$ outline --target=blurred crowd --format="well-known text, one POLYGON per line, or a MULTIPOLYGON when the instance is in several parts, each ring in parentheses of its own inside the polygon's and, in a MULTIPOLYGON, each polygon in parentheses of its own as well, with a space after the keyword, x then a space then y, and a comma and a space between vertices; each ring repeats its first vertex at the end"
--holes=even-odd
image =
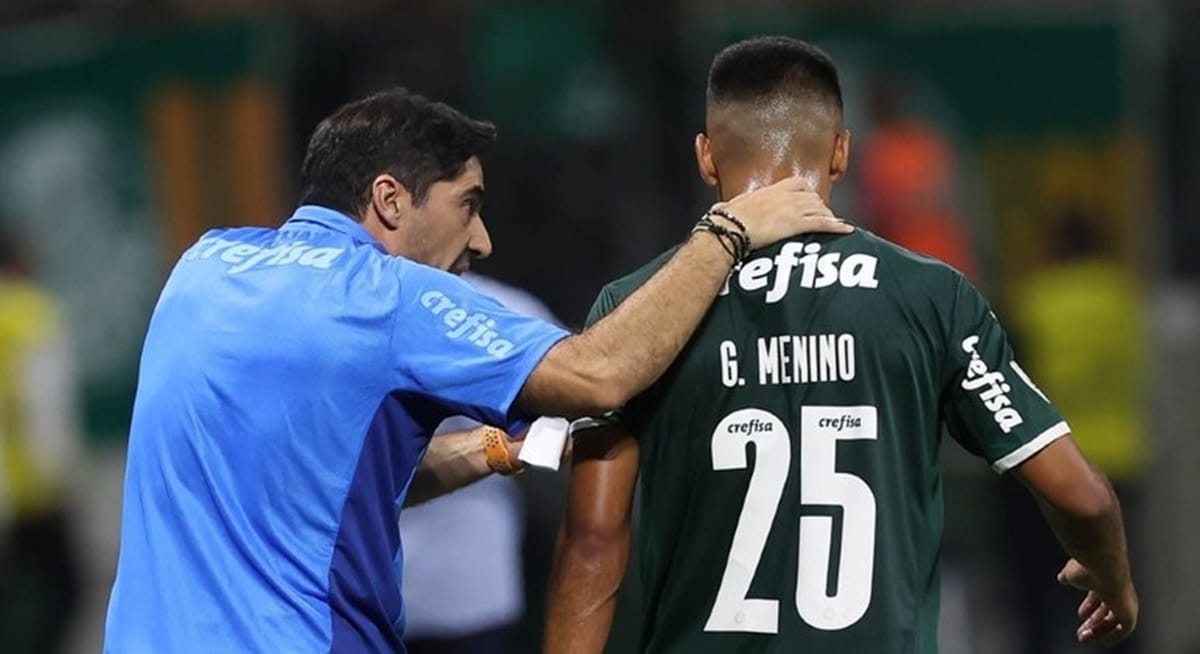
MULTIPOLYGON (((277 223, 290 211, 297 157, 317 120, 346 99, 401 84, 498 123, 501 141, 485 162, 495 257, 479 266, 489 277, 472 280, 516 308, 579 325, 598 288, 674 243, 708 201, 691 162, 691 138, 701 127, 704 67, 711 54, 735 37, 787 32, 825 45, 842 68, 852 140, 851 177, 834 195, 838 215, 961 269, 992 298, 1031 374, 1067 416, 1082 447, 1115 483, 1131 526, 1134 567, 1143 584, 1144 626, 1127 651, 1169 654, 1200 653, 1200 630, 1186 620, 1186 580, 1200 584, 1200 535, 1187 519, 1199 515, 1193 392, 1200 352, 1198 264, 1200 194, 1200 46, 1182 37, 1200 25, 1200 10, 1186 3, 828 1, 795 6, 783 1, 565 2, 321 0, 55 0, 0 3, 0 7, 0 248, 0 636, 6 652, 95 651, 115 558, 122 456, 141 336, 159 286, 177 254, 211 225, 277 223)), ((515 481, 489 481, 405 515, 406 571, 414 652, 527 652, 536 650, 549 558, 563 500, 563 476, 536 471, 515 481), (449 548, 490 540, 489 559, 466 571, 449 548)), ((1071 595, 1051 583, 1063 556, 1019 485, 950 452, 942 651, 1056 653, 1071 651, 1071 595)), ((628 583, 611 652, 633 651, 639 612, 628 583)))

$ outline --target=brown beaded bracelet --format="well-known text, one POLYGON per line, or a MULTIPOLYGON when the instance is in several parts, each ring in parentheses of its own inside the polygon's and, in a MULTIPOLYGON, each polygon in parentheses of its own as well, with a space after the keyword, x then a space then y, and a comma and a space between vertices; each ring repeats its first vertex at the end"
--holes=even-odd
POLYGON ((741 261, 738 251, 738 247, 739 243, 733 233, 726 229, 709 221, 703 219, 692 229, 692 233, 703 231, 713 234, 726 252, 729 254, 735 267, 740 265, 741 261))

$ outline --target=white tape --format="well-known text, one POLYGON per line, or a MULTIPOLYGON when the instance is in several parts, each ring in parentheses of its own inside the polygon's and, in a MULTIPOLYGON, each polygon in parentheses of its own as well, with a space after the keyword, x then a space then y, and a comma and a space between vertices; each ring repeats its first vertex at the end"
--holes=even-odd
POLYGON ((525 438, 518 459, 532 466, 558 470, 567 444, 568 432, 570 423, 565 418, 549 417, 542 417, 533 422, 525 438))

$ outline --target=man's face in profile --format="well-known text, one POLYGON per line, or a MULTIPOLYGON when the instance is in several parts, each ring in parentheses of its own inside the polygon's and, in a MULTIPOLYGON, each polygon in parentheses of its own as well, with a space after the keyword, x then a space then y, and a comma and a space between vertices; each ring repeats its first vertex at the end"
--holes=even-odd
POLYGON ((485 258, 491 254, 492 245, 481 215, 484 198, 484 182, 482 166, 478 157, 473 157, 467 161, 459 175, 451 179, 436 182, 430 186, 424 203, 417 207, 412 242, 412 258, 422 263, 458 274, 466 272, 473 258, 485 258))

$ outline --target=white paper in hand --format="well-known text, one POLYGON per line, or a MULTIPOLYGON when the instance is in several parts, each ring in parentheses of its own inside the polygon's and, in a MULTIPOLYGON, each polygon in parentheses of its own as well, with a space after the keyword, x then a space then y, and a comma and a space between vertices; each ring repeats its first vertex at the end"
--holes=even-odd
POLYGON ((518 459, 532 466, 558 470, 566 447, 570 422, 563 418, 551 417, 542 417, 533 422, 525 438, 518 459))

